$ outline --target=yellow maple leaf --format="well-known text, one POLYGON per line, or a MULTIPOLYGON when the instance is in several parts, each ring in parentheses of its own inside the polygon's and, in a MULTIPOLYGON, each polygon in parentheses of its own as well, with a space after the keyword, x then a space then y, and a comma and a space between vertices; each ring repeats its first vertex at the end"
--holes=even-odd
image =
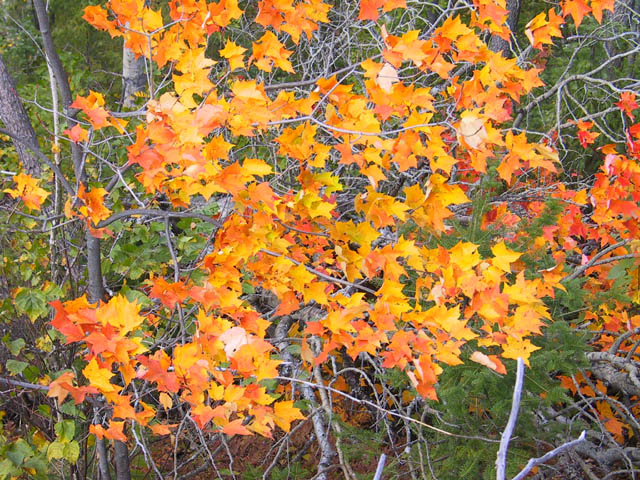
POLYGON ((509 336, 505 345, 502 346, 503 352, 501 356, 505 358, 513 359, 522 358, 524 362, 527 366, 530 366, 529 360, 530 354, 534 351, 538 350, 541 348, 532 344, 529 339, 521 339, 519 340, 509 336))
POLYGON ((232 71, 238 68, 245 68, 243 57, 247 49, 238 45, 234 42, 230 40, 227 40, 224 49, 219 50, 219 54, 224 58, 225 58, 229 61, 230 69, 232 71))
POLYGON ((280 428, 286 432, 290 431, 291 423, 296 420, 301 420, 305 418, 298 408, 293 406, 293 401, 282 401, 274 403, 274 421, 280 428))
POLYGON ((135 302, 131 302, 123 295, 119 294, 111 298, 108 303, 100 305, 96 313, 96 319, 104 325, 109 324, 117 328, 117 330, 121 335, 125 335, 133 330, 143 323, 144 318, 139 315, 140 305, 135 302))
POLYGON ((511 263, 512 263, 519 259, 522 254, 518 252, 511 250, 507 248, 504 241, 501 241, 500 243, 494 246, 491 250, 494 256, 492 260, 492 264, 505 272, 511 272, 511 263))
POLYGON ((243 161, 242 170, 243 174, 249 175, 264 176, 273 173, 273 169, 271 165, 262 160, 254 158, 248 158, 243 161))
POLYGON ((96 359, 92 358, 88 365, 83 370, 83 374, 87 379, 91 385, 99 389, 101 393, 112 393, 116 392, 116 386, 109 381, 113 377, 113 373, 109 370, 105 368, 101 368, 98 364, 96 359))

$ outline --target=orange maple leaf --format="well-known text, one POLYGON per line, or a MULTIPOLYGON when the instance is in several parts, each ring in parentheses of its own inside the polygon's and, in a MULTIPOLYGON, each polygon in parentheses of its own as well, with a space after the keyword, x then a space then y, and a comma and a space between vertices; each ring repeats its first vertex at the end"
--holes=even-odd
POLYGON ((358 17, 359 20, 370 20, 377 21, 379 14, 378 9, 383 6, 385 0, 360 0, 360 11, 358 17))
POLYGON ((253 53, 252 58, 256 60, 255 64, 260 69, 267 72, 271 72, 274 65, 284 71, 291 73, 295 73, 292 64, 288 59, 293 53, 285 48, 275 35, 270 31, 266 31, 260 39, 252 44, 253 48, 253 53))
POLYGON ((74 143, 79 143, 84 141, 88 141, 88 131, 80 126, 81 125, 77 124, 70 129, 64 129, 63 134, 68 136, 74 143))
POLYGON ((571 14, 573 18, 576 28, 578 28, 582 22, 585 16, 591 12, 591 7, 586 4, 585 0, 565 0, 562 6, 564 18, 571 14))
POLYGON ((525 34, 534 48, 541 49, 541 46, 545 44, 553 44, 552 37, 562 37, 560 26, 564 24, 564 20, 563 17, 556 14, 555 10, 551 9, 548 13, 548 21, 546 13, 542 12, 528 23, 525 30, 525 34))
POLYGON ((100 425, 90 425, 89 429, 90 433, 95 434, 99 439, 106 438, 112 440, 118 440, 123 442, 127 442, 127 438, 123 431, 125 422, 123 421, 118 421, 110 420, 109 427, 106 429, 100 425))
POLYGON ((20 173, 14 176, 13 180, 16 184, 16 188, 12 189, 5 189, 4 192, 9 194, 13 199, 20 197, 28 208, 40 211, 43 202, 51 194, 38 186, 39 180, 25 173, 20 173))
POLYGON ((623 91, 620 95, 620 101, 614 104, 621 110, 633 121, 634 117, 632 111, 638 108, 638 104, 636 101, 636 96, 635 92, 627 91, 623 91))
POLYGON ((115 22, 108 19, 108 13, 99 5, 85 7, 82 18, 97 29, 106 31, 110 34, 112 38, 119 36, 123 36, 123 33, 118 30, 115 25, 115 22))
POLYGON ((246 428, 243 424, 243 419, 239 418, 230 422, 222 428, 222 432, 229 436, 240 435, 252 435, 251 431, 246 428))
POLYGON ((603 11, 608 10, 613 13, 614 11, 614 6, 615 0, 591 0, 590 4, 594 18, 599 22, 597 23, 602 23, 603 11))
POLYGON ((103 188, 94 188, 89 192, 85 191, 85 186, 81 184, 77 194, 78 198, 84 202, 84 205, 79 207, 78 209, 82 215, 90 219, 95 224, 108 218, 111 214, 111 210, 105 206, 104 199, 109 193, 103 188))

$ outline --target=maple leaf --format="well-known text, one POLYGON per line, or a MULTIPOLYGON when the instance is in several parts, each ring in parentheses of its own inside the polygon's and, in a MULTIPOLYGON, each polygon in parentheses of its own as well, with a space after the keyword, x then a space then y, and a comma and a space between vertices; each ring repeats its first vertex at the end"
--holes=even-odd
POLYGON ((113 373, 109 370, 99 366, 96 359, 93 357, 83 370, 83 374, 90 383, 90 385, 99 389, 101 393, 109 393, 116 392, 117 387, 109 381, 113 377, 113 373))
MULTIPOLYGON (((90 95, 83 97, 78 95, 70 107, 80 109, 88 118, 93 128, 97 130, 101 128, 114 125, 114 122, 111 121, 111 115, 104 109, 105 101, 103 96, 99 92, 90 91, 90 95)), ((119 122, 115 122, 115 126, 120 128, 127 123, 119 122)), ((70 133, 74 133, 72 128, 70 133)))
POLYGON ((472 114, 462 117, 458 131, 459 134, 470 147, 476 149, 482 145, 487 138, 487 131, 484 125, 483 119, 472 114))
POLYGON ((124 35, 116 27, 114 21, 108 20, 108 13, 99 5, 85 7, 82 18, 97 29, 107 31, 112 38, 124 35))
POLYGON ((370 20, 377 21, 379 14, 378 9, 383 6, 385 0, 360 0, 360 11, 358 17, 359 20, 370 20))
POLYGON ((530 366, 529 360, 530 354, 534 351, 538 350, 541 348, 532 344, 530 340, 526 339, 516 339, 510 336, 509 336, 505 345, 501 346, 503 351, 501 355, 502 357, 516 360, 518 358, 522 358, 524 362, 527 366, 530 366))
POLYGON ((104 325, 112 325, 120 335, 126 335, 135 329, 143 323, 144 319, 139 313, 140 309, 140 305, 136 302, 130 302, 124 295, 118 294, 110 299, 106 304, 104 303, 100 305, 96 312, 96 319, 104 325))
POLYGON ((493 355, 488 356, 483 353, 475 350, 469 358, 470 360, 480 364, 497 372, 501 374, 506 375, 506 369, 503 363, 499 360, 497 356, 493 355))
POLYGON ((62 405, 62 403, 69 393, 69 388, 72 384, 73 379, 75 378, 75 374, 72 372, 65 372, 56 379, 49 384, 49 389, 47 393, 47 397, 57 398, 58 403, 62 405))
POLYGON ((95 224, 110 217, 112 211, 104 205, 104 197, 108 195, 108 192, 103 188, 94 188, 89 192, 86 191, 84 185, 81 184, 77 194, 78 198, 84 202, 84 205, 78 209, 83 216, 87 217, 95 224))
POLYGON ((12 189, 4 189, 4 192, 9 194, 13 199, 20 197, 28 208, 39 211, 43 203, 50 194, 50 193, 38 186, 39 180, 27 174, 21 172, 13 177, 13 180, 16 184, 16 188, 12 189))
POLYGON ((584 0, 565 0, 563 4, 562 3, 563 15, 565 18, 570 14, 573 18, 576 28, 578 28, 582 22, 585 15, 589 14, 591 11, 591 6, 590 8, 584 0))
POLYGON ((620 95, 620 101, 614 104, 627 115, 633 122, 634 116, 631 112, 639 107, 636 101, 636 96, 635 92, 627 91, 623 91, 620 95))
POLYGON ((148 32, 153 32, 162 28, 164 24, 161 11, 156 11, 149 8, 144 8, 143 13, 141 19, 141 30, 148 32))
POLYGON ((614 6, 615 0, 591 0, 590 4, 594 18, 601 24, 604 10, 608 10, 613 13, 614 11, 614 6))
POLYGON ((73 386, 73 380, 76 375, 72 372, 64 372, 55 380, 50 383, 47 395, 49 397, 57 398, 58 404, 61 404, 69 393, 73 399, 75 404, 79 404, 83 402, 87 394, 95 394, 99 392, 96 388, 89 386, 77 387, 73 386))
POLYGON ((285 48, 279 40, 276 35, 267 30, 260 39, 252 44, 253 50, 252 58, 256 60, 255 64, 260 69, 267 72, 271 72, 274 65, 284 71, 291 73, 295 73, 291 63, 288 59, 293 53, 285 48))
POLYGON ((397 8, 406 8, 406 0, 386 0, 383 5, 382 8, 383 8, 383 12, 389 12, 397 8))
POLYGON ((540 49, 545 44, 553 44, 552 37, 562 37, 562 33, 560 27, 564 24, 564 20, 562 16, 557 15, 552 8, 548 13, 548 21, 546 13, 542 12, 529 22, 526 27, 525 32, 526 35, 533 47, 540 49))
POLYGON ((279 401, 273 404, 274 412, 274 421, 280 428, 286 432, 290 432, 291 423, 296 420, 302 420, 305 418, 299 409, 293 406, 294 401, 279 401))
MULTIPOLYGON (((226 28, 231 22, 231 21, 240 19, 243 13, 243 12, 238 5, 238 0, 220 0, 217 2, 213 2, 208 5, 208 12, 210 20, 207 21, 207 24, 210 21, 219 27, 226 28)), ((214 33, 208 28, 207 33, 214 33)))
POLYGON ((127 438, 123 431, 125 421, 118 421, 110 420, 108 429, 106 429, 100 425, 96 425, 92 424, 89 428, 90 433, 95 434, 99 439, 106 438, 112 440, 118 440, 123 442, 127 442, 127 438))
POLYGON ((243 173, 247 175, 254 176, 265 176, 273 173, 273 169, 271 165, 260 159, 254 158, 248 158, 243 161, 242 168, 243 173))
POLYGON ((386 92, 386 93, 390 93, 394 84, 398 83, 399 79, 397 71, 392 65, 388 63, 384 63, 382 67, 378 71, 377 75, 375 77, 376 82, 380 88, 386 92))
POLYGON ((581 145, 585 148, 589 145, 593 143, 598 136, 601 134, 597 132, 591 132, 590 129, 594 126, 594 122, 584 121, 580 121, 576 122, 578 129, 578 138, 581 145))
POLYGON ((219 336, 219 340, 224 343, 224 351, 228 358, 231 358, 242 346, 251 344, 253 341, 253 336, 249 334, 243 327, 233 327, 228 330, 219 336))
POLYGON ((230 436, 239 435, 252 435, 251 431, 246 428, 243 424, 243 419, 239 418, 230 422, 223 427, 222 430, 223 433, 230 436))
POLYGON ((189 289, 182 281, 170 283, 165 280, 161 277, 155 277, 152 273, 148 281, 153 285, 149 293, 149 297, 161 300, 162 304, 171 310, 175 308, 177 304, 182 304, 189 295, 189 289))
POLYGON ((172 362, 170 357, 163 350, 159 350, 150 356, 138 355, 137 360, 141 365, 136 373, 136 378, 143 378, 151 382, 156 382, 159 391, 177 392, 179 388, 178 380, 176 375, 173 371, 169 371, 172 362))
POLYGON ((88 141, 89 136, 88 135, 88 131, 80 126, 81 125, 77 124, 70 129, 64 129, 63 134, 67 136, 75 143, 85 142, 88 141))
POLYGON ((154 434, 163 436, 166 435, 170 435, 171 433, 171 428, 173 428, 177 426, 177 424, 166 425, 158 423, 154 424, 149 426, 149 427, 152 431, 154 434))
POLYGON ((519 259, 522 253, 513 251, 507 248, 504 241, 502 241, 491 249, 494 256, 492 260, 492 264, 500 269, 505 272, 509 273, 511 270, 511 263, 512 263, 519 259))
POLYGON ((229 61, 230 69, 232 71, 238 68, 244 68, 244 63, 243 56, 247 49, 238 45, 234 42, 228 39, 224 48, 219 50, 219 54, 224 58, 225 58, 229 61))
POLYGON ((443 37, 452 41, 457 40, 461 36, 466 35, 473 32, 468 26, 463 23, 459 15, 456 16, 447 18, 443 24, 438 30, 439 34, 443 37))

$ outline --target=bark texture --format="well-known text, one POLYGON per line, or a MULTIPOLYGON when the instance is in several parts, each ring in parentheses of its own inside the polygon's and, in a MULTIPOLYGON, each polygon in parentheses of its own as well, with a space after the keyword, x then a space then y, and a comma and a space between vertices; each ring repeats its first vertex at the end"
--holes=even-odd
POLYGON ((123 49, 122 75, 123 81, 123 92, 122 96, 124 108, 129 109, 135 107, 135 94, 144 90, 146 85, 145 60, 142 56, 136 59, 132 50, 124 46, 123 49))
POLYGON ((40 163, 36 155, 28 146, 38 147, 37 138, 26 111, 18 95, 12 78, 0 54, 0 119, 11 134, 14 147, 25 171, 29 174, 34 176, 38 176, 40 172, 40 163))
MULTIPOLYGON (((506 7, 509 12, 506 23, 510 30, 515 33, 517 26, 521 9, 522 0, 507 0, 506 7)), ((505 57, 511 57, 510 42, 496 36, 493 36, 490 43, 490 47, 492 51, 501 51, 505 57)))

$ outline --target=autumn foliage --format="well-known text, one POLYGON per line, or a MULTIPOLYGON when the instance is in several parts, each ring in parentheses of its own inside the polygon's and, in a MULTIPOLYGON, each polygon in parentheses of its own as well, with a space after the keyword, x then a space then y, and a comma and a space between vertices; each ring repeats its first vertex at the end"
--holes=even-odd
MULTIPOLYGON (((489 47, 492 38, 510 39, 505 1, 473 0, 473 6, 449 17, 430 31, 392 29, 381 18, 406 8, 405 1, 362 0, 355 21, 372 22, 381 52, 336 73, 313 79, 297 77, 298 50, 331 20, 332 4, 319 0, 264 0, 242 7, 237 0, 175 0, 155 9, 142 0, 111 0, 85 9, 83 18, 145 59, 150 93, 138 115, 119 115, 98 91, 76 96, 70 107, 78 111, 78 123, 63 132, 68 142, 91 150, 98 137, 118 136, 128 143, 110 163, 115 183, 93 171, 65 201, 64 213, 69 220, 82 220, 93 236, 108 242, 117 237, 113 226, 153 216, 163 225, 170 256, 162 271, 145 272, 137 284, 137 297, 116 291, 95 304, 85 296, 52 302, 52 326, 81 354, 84 367, 50 376, 47 395, 62 405, 70 395, 74 402, 105 401, 104 415, 89 427, 97 437, 127 442, 134 430, 143 435, 176 435, 186 416, 203 432, 271 437, 305 417, 299 381, 356 394, 337 370, 361 361, 372 369, 401 371, 407 380, 400 402, 439 401, 438 384, 444 369, 473 362, 504 376, 520 357, 530 366, 548 326, 560 321, 555 300, 577 284, 595 298, 606 294, 622 275, 633 276, 628 304, 622 299, 585 306, 583 319, 596 334, 592 345, 609 360, 635 357, 640 320, 637 313, 640 124, 633 124, 638 106, 634 91, 621 91, 615 106, 625 118, 626 143, 599 145, 602 163, 587 188, 572 189, 552 135, 543 138, 513 127, 523 99, 544 86, 541 68, 489 47), (169 221, 175 217, 210 226, 202 254, 187 270, 174 248, 169 221), (237 21, 250 22, 254 39, 243 43, 229 33, 237 21), (124 206, 109 197, 118 189, 131 194, 138 206, 124 206), (507 192, 536 191, 525 201, 510 201, 507 192)), ((613 0, 566 0, 529 20, 525 33, 532 48, 541 52, 591 17, 599 24, 613 8, 613 0)), ((35 179, 21 173, 7 193, 37 214, 50 195, 35 179)), ((605 395, 609 387, 597 372, 559 379, 572 395, 605 395)), ((620 443, 637 431, 603 401, 598 411, 607 429, 620 443)), ((579 145, 588 149, 600 137, 590 119, 577 119, 573 124, 579 145)), ((629 390, 631 413, 639 416, 637 391, 629 390)))

